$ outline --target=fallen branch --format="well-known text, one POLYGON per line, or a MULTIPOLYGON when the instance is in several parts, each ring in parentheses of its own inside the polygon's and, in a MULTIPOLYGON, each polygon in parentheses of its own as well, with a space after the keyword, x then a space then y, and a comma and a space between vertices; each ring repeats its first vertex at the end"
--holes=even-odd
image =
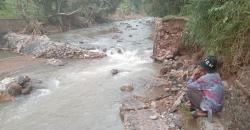
POLYGON ((182 90, 179 94, 178 98, 177 99, 172 106, 170 110, 171 114, 172 113, 176 111, 178 106, 180 105, 183 98, 184 98, 185 92, 183 91, 182 90))
POLYGON ((49 18, 57 16, 70 16, 80 12, 82 10, 80 8, 72 12, 68 13, 59 13, 54 15, 50 15, 49 18))

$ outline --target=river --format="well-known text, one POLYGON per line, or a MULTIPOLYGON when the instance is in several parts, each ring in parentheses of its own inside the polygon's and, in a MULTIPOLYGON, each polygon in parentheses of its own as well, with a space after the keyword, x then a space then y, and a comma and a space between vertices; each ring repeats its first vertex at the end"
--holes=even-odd
POLYGON ((84 60, 68 59, 66 66, 57 67, 44 64, 30 66, 13 73, 17 75, 22 74, 43 81, 42 85, 46 88, 34 90, 31 95, 19 97, 16 101, 0 104, 0 130, 122 130, 123 126, 119 116, 119 109, 122 99, 127 95, 120 91, 120 87, 124 84, 132 84, 135 88, 134 93, 140 94, 151 81, 153 75, 157 74, 159 65, 154 63, 150 56, 152 55, 153 41, 149 39, 152 28, 146 21, 153 20, 150 18, 143 18, 145 19, 123 21, 91 28, 75 30, 60 34, 50 36, 53 40, 69 42, 73 42, 78 46, 88 49, 94 49, 98 51, 106 49, 107 57, 102 59, 90 60, 84 60), (123 32, 121 33, 116 33, 108 31, 114 26, 123 32), (112 76, 110 71, 114 69, 122 70, 118 75, 112 76), (130 25, 133 27, 128 27, 130 25))

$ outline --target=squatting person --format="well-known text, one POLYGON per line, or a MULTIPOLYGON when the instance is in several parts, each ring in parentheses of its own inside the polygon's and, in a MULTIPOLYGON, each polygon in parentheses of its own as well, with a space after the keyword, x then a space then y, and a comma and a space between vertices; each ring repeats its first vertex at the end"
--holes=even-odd
POLYGON ((212 121, 212 114, 215 113, 219 112, 222 110, 224 97, 224 91, 222 81, 220 77, 219 73, 217 73, 217 59, 213 56, 208 56, 208 57, 202 60, 201 61, 199 65, 194 71, 190 79, 188 80, 187 85, 188 90, 187 93, 188 98, 191 104, 191 107, 195 109, 196 110, 192 113, 194 117, 203 116, 208 116, 209 121, 212 121))

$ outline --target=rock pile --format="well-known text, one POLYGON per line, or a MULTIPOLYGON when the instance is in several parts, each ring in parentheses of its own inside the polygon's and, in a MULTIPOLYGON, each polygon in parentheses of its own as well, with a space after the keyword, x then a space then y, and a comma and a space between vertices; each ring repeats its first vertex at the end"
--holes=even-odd
POLYGON ((43 58, 77 58, 86 59, 97 58, 101 58, 106 56, 104 53, 100 52, 95 52, 87 50, 85 50, 79 47, 69 44, 58 42, 51 41, 47 36, 34 36, 19 34, 14 33, 10 33, 6 35, 5 34, 6 43, 0 45, 0 48, 6 48, 15 52, 25 54, 31 54, 38 58, 42 57, 43 58))
POLYGON ((6 78, 1 81, 0 82, 0 102, 7 101, 14 99, 14 97, 22 95, 25 95, 30 94, 30 93, 33 89, 34 84, 35 86, 35 82, 32 81, 30 77, 26 76, 19 76, 15 78, 6 78))

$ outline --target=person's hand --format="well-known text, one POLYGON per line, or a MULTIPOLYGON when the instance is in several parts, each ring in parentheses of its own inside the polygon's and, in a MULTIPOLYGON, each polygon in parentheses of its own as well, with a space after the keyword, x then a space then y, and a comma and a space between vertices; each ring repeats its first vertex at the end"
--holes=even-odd
POLYGON ((193 72, 192 76, 196 78, 197 78, 201 77, 203 73, 200 68, 196 68, 193 72))

